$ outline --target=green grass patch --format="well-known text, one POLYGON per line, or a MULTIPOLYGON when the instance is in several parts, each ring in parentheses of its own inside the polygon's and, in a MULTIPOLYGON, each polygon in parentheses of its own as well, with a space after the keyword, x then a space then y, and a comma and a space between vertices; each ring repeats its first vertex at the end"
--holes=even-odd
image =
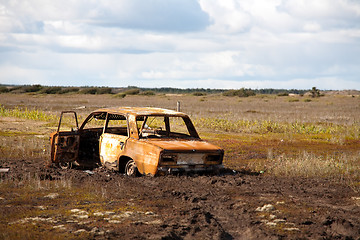
POLYGON ((13 109, 8 109, 1 105, 0 106, 0 116, 3 117, 13 117, 25 119, 40 121, 53 121, 58 119, 58 117, 54 115, 46 113, 46 112, 35 109, 21 108, 17 107, 13 109))
POLYGON ((10 136, 14 136, 29 135, 38 135, 38 133, 30 132, 26 132, 12 131, 8 130, 10 131, 4 131, 0 130, 0 136, 6 136, 6 137, 10 136))
POLYGON ((196 127, 227 132, 238 133, 245 133, 266 134, 270 133, 291 134, 316 135, 323 139, 328 139, 338 136, 346 137, 349 139, 360 139, 360 124, 344 125, 338 125, 330 123, 304 123, 296 122, 292 123, 284 122, 277 122, 269 120, 258 121, 256 120, 233 120, 214 118, 197 118, 193 120, 196 127))

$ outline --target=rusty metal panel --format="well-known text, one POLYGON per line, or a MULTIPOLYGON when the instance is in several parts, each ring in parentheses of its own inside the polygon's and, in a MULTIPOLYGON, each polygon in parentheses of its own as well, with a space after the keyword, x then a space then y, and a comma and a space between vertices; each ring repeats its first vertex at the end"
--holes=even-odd
POLYGON ((131 157, 135 162, 137 166, 140 173, 145 174, 155 175, 158 167, 161 149, 158 147, 151 144, 149 144, 145 141, 141 141, 134 139, 129 138, 127 144, 126 149, 123 153, 131 157))
POLYGON ((78 156, 78 150, 80 137, 78 134, 71 132, 56 132, 51 135, 51 141, 52 145, 51 150, 51 156, 52 162, 72 162, 77 160, 78 156))
POLYGON ((139 137, 137 127, 136 120, 136 116, 134 115, 129 115, 128 118, 129 132, 131 138, 135 138, 138 139, 139 137))
POLYGON ((117 162, 122 153, 127 141, 128 137, 126 136, 107 133, 101 134, 99 147, 100 149, 100 159, 102 164, 112 166, 111 168, 115 168, 117 164, 117 162))
POLYGON ((115 108, 104 108, 95 110, 94 112, 106 112, 116 114, 125 114, 138 116, 141 115, 162 115, 181 116, 187 116, 186 114, 179 112, 171 110, 159 108, 149 107, 117 107, 119 108, 113 107, 115 108))

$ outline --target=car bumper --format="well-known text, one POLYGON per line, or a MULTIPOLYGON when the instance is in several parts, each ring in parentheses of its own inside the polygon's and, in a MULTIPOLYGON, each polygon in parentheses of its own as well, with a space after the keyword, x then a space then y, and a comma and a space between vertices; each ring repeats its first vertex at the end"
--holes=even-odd
POLYGON ((222 165, 186 165, 168 166, 164 166, 158 167, 157 171, 158 175, 171 174, 181 173, 192 172, 215 172, 220 170, 224 168, 225 167, 221 164, 222 165))

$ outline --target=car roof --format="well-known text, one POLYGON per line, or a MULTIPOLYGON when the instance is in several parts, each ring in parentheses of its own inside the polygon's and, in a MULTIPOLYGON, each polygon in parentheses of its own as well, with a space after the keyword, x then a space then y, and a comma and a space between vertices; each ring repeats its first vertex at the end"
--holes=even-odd
POLYGON ((100 112, 106 112, 114 114, 122 114, 139 116, 154 115, 183 116, 187 116, 185 113, 179 112, 172 110, 160 108, 148 107, 112 107, 110 108, 103 108, 93 111, 93 113, 100 112))

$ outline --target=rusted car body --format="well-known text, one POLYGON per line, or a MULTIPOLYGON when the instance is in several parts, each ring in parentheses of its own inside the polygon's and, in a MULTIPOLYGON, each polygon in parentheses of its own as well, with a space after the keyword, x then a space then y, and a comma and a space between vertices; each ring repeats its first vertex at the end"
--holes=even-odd
POLYGON ((50 137, 51 145, 51 161, 62 167, 69 167, 73 164, 91 167, 103 165, 110 169, 122 172, 128 175, 144 174, 149 175, 155 175, 168 172, 195 171, 215 171, 222 167, 224 150, 201 139, 189 117, 183 113, 165 109, 155 108, 127 107, 106 108, 93 111, 84 121, 79 128, 76 113, 72 111, 62 112, 57 131, 52 133, 50 137), (76 126, 70 131, 60 131, 61 122, 64 114, 72 114, 75 119, 76 126))

